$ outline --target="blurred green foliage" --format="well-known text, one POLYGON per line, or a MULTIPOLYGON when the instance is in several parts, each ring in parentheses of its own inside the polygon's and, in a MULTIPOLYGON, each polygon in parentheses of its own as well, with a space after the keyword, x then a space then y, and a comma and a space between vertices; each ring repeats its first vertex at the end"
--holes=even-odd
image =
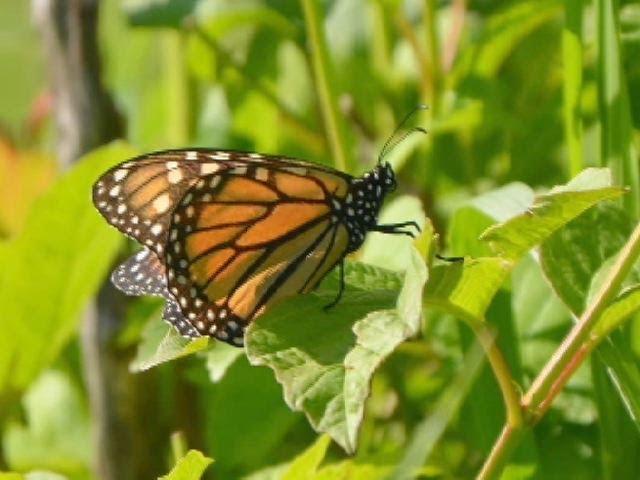
MULTIPOLYGON (((399 192, 388 200, 381 217, 386 222, 416 219, 426 232, 413 246, 409 239, 372 234, 348 265, 346 298, 328 315, 321 309, 336 293, 338 277, 333 273, 314 294, 286 302, 251 327, 245 352, 202 340, 189 343, 160 321, 160 303, 148 299, 134 300, 114 348, 130 362, 131 373, 155 381, 158 408, 157 431, 185 431, 186 449, 172 452, 169 437, 148 441, 165 449, 153 453, 167 479, 229 478, 274 479, 474 478, 490 451, 507 415, 493 362, 486 362, 474 333, 492 330, 516 388, 525 391, 583 311, 592 304, 640 216, 639 132, 640 120, 640 6, 633 1, 483 0, 347 0, 284 2, 269 0, 102 0, 99 33, 104 80, 127 124, 126 139, 87 154, 71 171, 55 175, 51 107, 39 38, 29 21, 28 2, 0 3, 0 60, 11 67, 0 78, 0 306, 0 471, 0 479, 94 479, 90 413, 77 332, 82 315, 124 247, 121 237, 102 220, 90 204, 90 185, 104 169, 140 152, 172 147, 208 146, 296 156, 360 174, 372 166, 383 144, 400 120, 420 102, 430 105, 411 121, 430 132, 410 137, 388 156, 399 177, 399 192), (464 263, 433 261, 437 251, 465 257, 464 263)), ((592 332, 602 343, 568 383, 547 415, 526 435, 505 469, 502 479, 615 479, 640 477, 640 387, 639 272, 634 268, 592 332)))

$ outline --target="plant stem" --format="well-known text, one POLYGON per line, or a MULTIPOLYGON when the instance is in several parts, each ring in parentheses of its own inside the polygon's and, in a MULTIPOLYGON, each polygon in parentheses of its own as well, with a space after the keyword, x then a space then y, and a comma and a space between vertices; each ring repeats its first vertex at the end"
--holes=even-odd
POLYGON ((305 18, 306 30, 309 37, 314 77, 322 113, 335 167, 344 171, 348 167, 344 129, 337 108, 336 94, 332 89, 330 70, 330 63, 323 26, 318 15, 316 0, 301 0, 305 18))
POLYGON ((563 370, 572 362, 575 355, 579 352, 583 345, 589 338, 591 331, 601 314, 614 298, 640 253, 640 222, 634 230, 612 267, 607 279, 594 299, 592 303, 582 315, 576 324, 535 380, 523 400, 523 405, 527 408, 536 409, 554 387, 555 383, 562 377, 563 370))
POLYGON ((509 456, 519 443, 525 431, 524 424, 516 427, 512 426, 506 423, 501 433, 493 447, 491 452, 487 460, 475 480, 489 480, 494 478, 498 478, 506 461, 508 460, 509 456))
POLYGON ((429 101, 433 117, 437 117, 440 109, 440 102, 442 82, 442 64, 440 42, 438 31, 437 18, 437 0, 425 0, 424 8, 425 8, 424 20, 427 34, 427 53, 429 61, 429 77, 430 97, 429 101))
POLYGON ((191 96, 189 90, 189 80, 187 71, 185 67, 185 40, 183 32, 168 31, 163 34, 165 56, 163 56, 165 73, 169 87, 167 96, 168 110, 170 120, 167 124, 166 139, 171 146, 182 146, 187 144, 191 138, 192 131, 191 110, 191 96))
POLYGON ((174 463, 176 463, 187 454, 187 444, 183 432, 177 431, 171 434, 170 440, 174 463))
MULTIPOLYGON (((613 265, 605 282, 591 304, 581 316, 576 324, 534 381, 529 390, 523 398, 522 405, 530 425, 536 423, 550 407, 553 401, 575 371, 580 366, 602 337, 592 337, 592 330, 603 312, 615 297, 626 277, 640 255, 640 222, 635 228, 613 265)), ((507 422, 501 435, 494 446, 479 475, 477 480, 487 480, 498 476, 509 455, 517 446, 522 438, 523 428, 514 428, 507 422)))
POLYGON ((523 420, 522 409, 520 401, 520 395, 515 387, 515 383, 509 367, 501 351, 495 341, 495 334, 485 322, 474 325, 473 326, 475 332, 484 349, 501 391, 504 400, 506 411, 506 421, 507 425, 514 429, 519 428, 523 425, 523 420))
POLYGON ((562 39, 563 47, 563 61, 564 65, 563 86, 564 100, 563 105, 564 115, 565 137, 567 142, 569 158, 569 173, 571 178, 577 175, 583 168, 582 123, 581 101, 582 81, 582 57, 583 53, 582 36, 583 0, 568 0, 565 4, 565 22, 562 39))

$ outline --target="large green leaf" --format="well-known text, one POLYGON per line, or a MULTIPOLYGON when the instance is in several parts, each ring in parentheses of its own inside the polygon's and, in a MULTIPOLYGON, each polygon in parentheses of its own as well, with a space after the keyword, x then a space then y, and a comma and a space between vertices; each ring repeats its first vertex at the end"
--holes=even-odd
MULTIPOLYGON (((632 222, 627 211, 616 203, 604 203, 585 212, 549 237, 542 245, 540 258, 545 275, 557 294, 572 311, 576 317, 580 315, 606 280, 613 258, 625 243, 632 229, 632 222)), ((597 349, 599 357, 607 366, 606 372, 614 379, 612 384, 603 380, 597 383, 599 388, 613 392, 611 384, 615 386, 631 418, 639 426, 640 410, 637 400, 640 396, 640 370, 633 354, 623 345, 628 342, 619 336, 614 336, 597 349)), ((624 321, 640 310, 640 298, 636 284, 624 290, 604 311, 592 334, 596 338, 602 338, 610 333, 624 321)), ((620 403, 604 401, 609 393, 602 392, 596 396, 602 409, 616 408, 620 403)), ((594 368, 595 373, 602 368, 598 363, 594 368)), ((637 273, 633 272, 632 277, 637 277, 637 273)), ((619 414, 608 412, 615 417, 619 414)), ((611 442, 617 442, 612 436, 611 442)))
POLYGON ((3 333, 0 337, 0 404, 3 396, 24 389, 46 365, 52 361, 75 331, 82 311, 105 277, 123 238, 116 230, 108 226, 94 209, 91 200, 91 186, 98 176, 115 163, 135 155, 136 151, 121 143, 115 143, 92 152, 85 157, 47 193, 34 204, 21 236, 3 249, 4 260, 0 274, 0 304, 4 305, 0 320, 0 329, 3 333))
POLYGON ((516 216, 505 222, 490 228, 482 234, 482 238, 489 243, 494 252, 507 259, 516 260, 529 250, 543 242, 558 229, 591 207, 602 201, 616 198, 624 194, 624 189, 617 187, 611 187, 610 174, 607 169, 586 169, 565 186, 556 187, 546 194, 537 196, 532 206, 525 212, 516 216))
POLYGON ((425 303, 438 306, 451 313, 456 314, 466 321, 482 321, 486 311, 497 292, 505 281, 511 270, 512 264, 504 259, 495 257, 484 257, 486 258, 467 259, 463 262, 454 262, 432 268, 429 281, 426 288, 425 303))
POLYGON ((585 212, 551 235, 542 245, 540 251, 540 261, 545 275, 558 295, 577 316, 584 310, 592 279, 606 260, 613 256, 624 244, 631 231, 632 225, 628 213, 619 206, 610 202, 598 206, 585 212))
POLYGON ((335 297, 337 285, 333 282, 327 282, 314 294, 294 299, 271 312, 249 327, 247 334, 247 350, 250 361, 258 365, 266 365, 274 370, 277 380, 283 385, 285 399, 292 409, 304 411, 315 430, 327 433, 348 452, 356 451, 357 434, 362 418, 365 400, 369 393, 369 382, 374 371, 380 363, 399 343, 416 334, 419 328, 422 308, 422 290, 427 274, 424 259, 412 248, 411 261, 396 305, 396 292, 385 287, 395 275, 377 269, 356 264, 347 264, 347 288, 343 299, 330 313, 323 311, 323 307, 335 297))

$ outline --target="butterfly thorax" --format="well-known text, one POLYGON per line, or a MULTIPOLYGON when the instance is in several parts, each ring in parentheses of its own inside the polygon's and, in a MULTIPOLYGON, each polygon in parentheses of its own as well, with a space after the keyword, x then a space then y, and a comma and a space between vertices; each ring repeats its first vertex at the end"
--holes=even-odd
POLYGON ((376 226, 379 212, 385 196, 396 188, 394 172, 389 164, 385 163, 377 166, 371 171, 358 178, 353 178, 347 195, 342 202, 334 199, 334 207, 338 218, 346 227, 349 233, 349 241, 348 252, 352 252, 358 249, 363 243, 367 232, 376 226))

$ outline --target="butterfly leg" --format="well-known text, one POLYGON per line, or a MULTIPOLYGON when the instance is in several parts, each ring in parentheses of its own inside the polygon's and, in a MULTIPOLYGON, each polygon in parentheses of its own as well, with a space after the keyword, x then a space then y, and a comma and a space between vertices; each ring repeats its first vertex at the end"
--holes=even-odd
POLYGON ((345 285, 344 274, 344 260, 342 260, 339 265, 340 275, 340 281, 339 290, 337 295, 335 299, 330 303, 324 306, 323 309, 325 312, 332 308, 338 304, 343 294, 345 285))
POLYGON ((392 223, 394 224, 377 225, 370 230, 383 233, 394 234, 401 234, 409 236, 415 239, 416 233, 410 230, 402 230, 406 227, 411 227, 415 228, 417 232, 421 232, 419 225, 414 221, 408 221, 410 222, 392 223))

